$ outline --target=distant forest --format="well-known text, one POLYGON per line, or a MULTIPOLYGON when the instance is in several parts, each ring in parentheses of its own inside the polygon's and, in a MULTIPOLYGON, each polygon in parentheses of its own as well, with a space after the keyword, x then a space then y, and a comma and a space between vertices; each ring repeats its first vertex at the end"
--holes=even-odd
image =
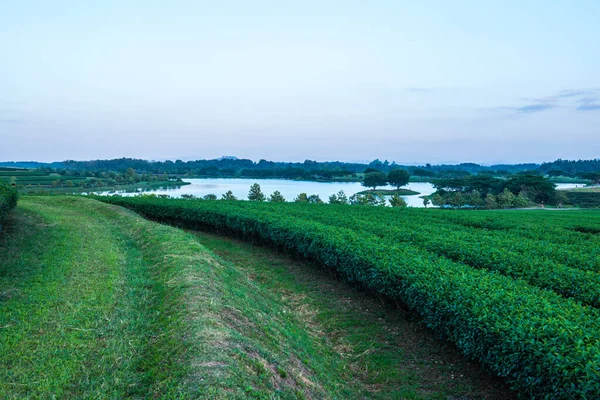
POLYGON ((442 164, 436 165, 427 164, 419 166, 403 165, 388 161, 374 160, 368 164, 340 162, 320 162, 309 160, 302 162, 277 162, 262 160, 257 162, 247 159, 238 159, 234 157, 224 157, 219 159, 188 161, 152 161, 129 158, 106 160, 78 161, 69 160, 61 162, 46 163, 34 162, 0 162, 0 166, 11 167, 77 171, 125 171, 130 168, 139 173, 182 175, 204 177, 235 177, 301 179, 352 179, 356 174, 374 170, 386 172, 396 169, 407 169, 413 176, 432 177, 458 177, 471 174, 484 173, 492 173, 496 175, 509 175, 522 172, 555 176, 577 176, 583 173, 600 171, 600 159, 571 161, 561 160, 539 164, 534 163, 516 164, 499 164, 487 166, 474 163, 464 163, 453 165, 442 164))

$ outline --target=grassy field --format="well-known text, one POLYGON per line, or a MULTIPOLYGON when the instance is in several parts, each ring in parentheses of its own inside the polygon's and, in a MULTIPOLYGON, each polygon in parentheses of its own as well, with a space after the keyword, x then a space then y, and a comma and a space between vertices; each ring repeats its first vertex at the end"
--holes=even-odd
POLYGON ((594 193, 600 193, 600 186, 594 186, 590 187, 583 187, 579 188, 571 189, 568 191, 575 192, 580 192, 587 193, 585 192, 594 193))
POLYGON ((324 277, 322 273, 264 250, 221 238, 191 234, 145 220, 121 208, 86 199, 69 197, 22 197, 17 209, 11 213, 0 236, 0 398, 386 398, 511 397, 503 386, 457 356, 452 347, 431 338, 417 321, 406 321, 373 300, 324 277), (219 253, 221 258, 208 251, 199 241, 219 253))

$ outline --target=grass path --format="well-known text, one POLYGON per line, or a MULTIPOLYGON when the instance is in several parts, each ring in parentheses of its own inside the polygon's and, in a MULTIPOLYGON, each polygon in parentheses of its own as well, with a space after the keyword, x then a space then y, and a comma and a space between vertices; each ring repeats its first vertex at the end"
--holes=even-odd
MULTIPOLYGON (((237 270, 244 273, 261 291, 252 294, 266 298, 252 298, 252 302, 263 303, 268 302, 272 312, 286 315, 316 340, 313 351, 321 357, 339 360, 329 372, 341 377, 346 382, 355 382, 360 391, 355 391, 349 398, 410 399, 452 398, 459 399, 510 399, 515 397, 503 384, 460 356, 453 347, 437 339, 423 327, 415 317, 390 309, 374 298, 336 280, 326 272, 313 265, 293 260, 270 249, 256 246, 235 239, 202 232, 196 232, 199 241, 211 251, 234 265, 237 270)), ((251 337, 263 321, 250 321, 246 334, 251 337)), ((270 343, 275 348, 277 343, 270 343)))
POLYGON ((510 398, 505 388, 459 357, 420 328, 418 322, 404 320, 372 300, 332 280, 313 267, 291 261, 269 251, 224 238, 201 234, 193 235, 174 228, 149 222, 126 210, 84 198, 62 197, 23 197, 0 233, 0 398, 284 398, 347 399, 378 398, 510 398), (216 257, 205 245, 222 256, 216 257))

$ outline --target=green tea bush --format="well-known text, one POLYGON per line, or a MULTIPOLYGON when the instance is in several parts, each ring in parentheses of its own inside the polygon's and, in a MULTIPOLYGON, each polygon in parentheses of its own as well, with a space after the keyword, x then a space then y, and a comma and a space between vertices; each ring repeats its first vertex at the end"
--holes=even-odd
POLYGON ((0 182, 0 228, 2 223, 6 217, 9 211, 13 209, 17 204, 18 194, 16 188, 9 184, 5 182, 0 182))

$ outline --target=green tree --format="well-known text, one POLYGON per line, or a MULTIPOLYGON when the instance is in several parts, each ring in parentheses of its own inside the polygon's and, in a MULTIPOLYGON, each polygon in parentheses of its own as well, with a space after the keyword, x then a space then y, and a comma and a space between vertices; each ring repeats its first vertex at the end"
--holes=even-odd
POLYGON ((387 183, 387 177, 385 173, 381 172, 370 172, 365 174, 362 182, 362 186, 367 187, 373 188, 374 191, 377 186, 385 186, 387 183))
POLYGON ((438 193, 436 193, 431 196, 430 197, 431 201, 434 206, 441 207, 445 205, 445 201, 443 197, 438 193))
POLYGON ((409 183, 410 176, 409 172, 403 169, 396 169, 389 172, 387 176, 387 182, 392 186, 396 187, 396 189, 400 189, 400 187, 405 185, 409 183))
POLYGON ((329 198, 329 203, 332 204, 348 204, 348 198, 344 191, 342 190, 336 194, 332 194, 329 198))
POLYGON ((299 203, 308 203, 308 195, 305 193, 300 193, 295 199, 294 197, 294 202, 299 203))
POLYGON ((485 199, 486 208, 489 209, 496 209, 500 207, 498 207, 498 203, 496 197, 497 196, 491 195, 493 194, 488 194, 485 199))
POLYGON ((555 185, 548 179, 538 175, 528 174, 517 174, 510 178, 505 183, 505 187, 514 194, 517 194, 522 191, 526 191, 529 199, 537 203, 551 203, 555 195, 555 185))
POLYGON ((585 173, 580 173, 579 175, 581 178, 590 180, 592 183, 593 184, 600 184, 600 172, 583 172, 585 173))
POLYGON ((353 195, 349 197, 349 204, 352 205, 368 205, 368 200, 366 195, 356 194, 353 195))
POLYGON ((202 199, 207 200, 216 200, 217 198, 218 197, 214 194, 208 194, 202 197, 204 198, 202 199))
POLYGON ((134 178, 136 177, 136 173, 134 169, 130 167, 128 169, 127 167, 126 173, 129 177, 134 178))
POLYGON ((520 208, 528 207, 530 203, 529 199, 527 197, 526 193, 522 190, 514 199, 513 203, 513 207, 520 208))
POLYGON ((565 204, 569 203, 569 200, 567 196, 564 191, 558 190, 557 190, 553 200, 553 203, 557 205, 557 207, 561 208, 565 204))
POLYGON ((403 198, 396 194, 393 194, 389 200, 390 205, 393 207, 407 207, 407 203, 406 202, 403 198))
POLYGON ((484 202, 480 192, 477 190, 473 190, 467 197, 467 204, 473 207, 478 208, 482 206, 483 206, 484 202))
POLYGON ((313 194, 309 196, 308 197, 308 202, 314 204, 320 204, 324 202, 320 199, 320 198, 318 194, 313 194))
POLYGON ((269 200, 271 202, 286 202, 285 198, 284 197, 279 191, 275 191, 270 195, 269 200))
POLYGON ((254 183, 250 188, 248 196, 249 201, 256 201, 261 202, 266 200, 266 196, 262 193, 260 186, 258 183, 254 183))
POLYGON ((222 196, 222 200, 238 200, 236 196, 235 196, 231 190, 230 190, 223 194, 222 196))
POLYGON ((507 188, 505 188, 503 192, 497 195, 497 203, 500 208, 504 208, 504 209, 513 207, 514 205, 515 199, 515 195, 507 188))
POLYGON ((461 207, 465 205, 466 204, 466 200, 462 193, 457 191, 452 193, 447 200, 448 200, 449 204, 454 207, 461 207))
POLYGON ((423 200, 423 204, 426 209, 429 204, 430 202, 430 199, 428 197, 424 197, 423 200))

